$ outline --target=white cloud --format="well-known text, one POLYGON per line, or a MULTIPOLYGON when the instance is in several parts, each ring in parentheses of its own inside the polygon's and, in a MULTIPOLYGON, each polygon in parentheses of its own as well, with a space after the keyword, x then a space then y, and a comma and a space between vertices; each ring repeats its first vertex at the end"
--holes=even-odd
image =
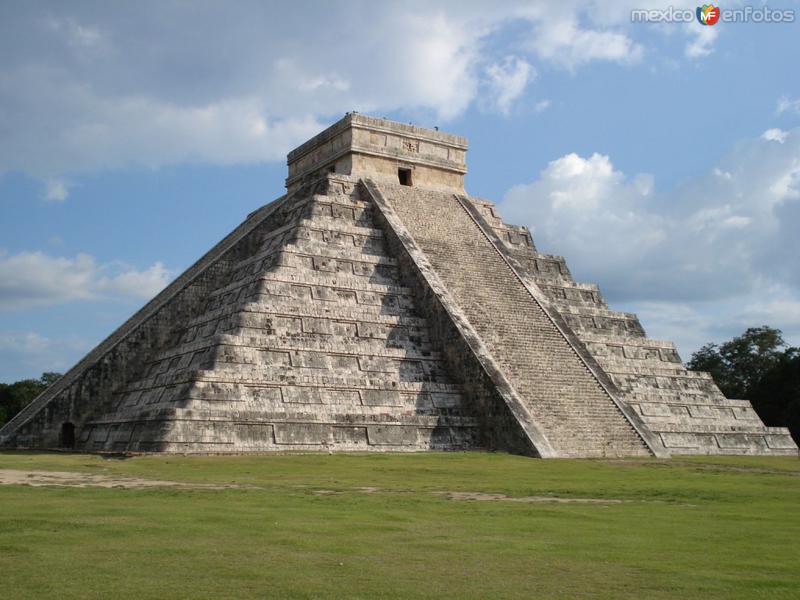
POLYGON ((539 57, 571 69, 586 63, 598 60, 625 63, 637 63, 642 59, 643 48, 624 34, 614 30, 600 30, 580 28, 575 15, 543 21, 536 29, 536 34, 529 44, 531 48, 539 57))
POLYGON ((45 21, 45 26, 49 29, 57 34, 61 34, 69 46, 81 48, 87 48, 96 47, 104 42, 104 35, 97 29, 92 27, 78 22, 74 19, 70 17, 60 18, 49 16, 45 21))
POLYGON ((72 258, 51 256, 41 252, 21 252, 11 255, 0 253, 0 309, 19 309, 35 306, 58 304, 78 300, 92 300, 110 297, 151 298, 167 284, 173 274, 160 263, 156 263, 143 271, 138 271, 124 265, 98 264, 92 256, 81 253, 72 258))
POLYGON ((527 85, 537 74, 530 63, 518 57, 507 56, 502 62, 489 65, 486 70, 490 92, 496 107, 502 114, 508 114, 513 102, 521 96, 527 85))
POLYGON ((614 308, 637 313, 651 338, 674 341, 678 347, 682 358, 687 361, 693 352, 708 342, 721 343, 743 333, 747 328, 767 325, 781 329, 788 344, 800 347, 800 301, 796 289, 778 284, 747 294, 711 303, 699 302, 656 302, 650 301, 617 304, 614 308))
POLYGON ((601 279, 608 274, 609 264, 619 269, 632 269, 641 257, 660 245, 669 232, 663 218, 650 212, 652 179, 645 175, 630 179, 614 168, 608 156, 597 154, 585 158, 573 153, 552 161, 532 184, 514 186, 506 195, 501 206, 502 213, 508 221, 529 224, 540 250, 562 252, 574 263, 573 256, 577 254, 582 261, 576 265, 601 279), (610 244, 609 239, 619 243, 610 244))
POLYGON ((719 34, 719 29, 713 26, 700 26, 693 22, 686 25, 687 33, 690 37, 690 41, 685 45, 685 54, 688 58, 695 59, 706 57, 713 52, 713 45, 719 34))
POLYGON ((64 179, 51 179, 53 178, 45 180, 45 188, 43 198, 47 201, 57 203, 65 201, 69 194, 69 185, 64 179))
POLYGON ((543 100, 536 102, 534 106, 534 112, 538 113, 542 112, 551 106, 551 101, 548 99, 543 99, 543 100))
POLYGON ((785 112, 800 112, 800 99, 791 99, 787 96, 783 95, 785 96, 780 97, 777 104, 776 113, 781 114, 785 112))
MULTIPOLYGON (((795 297, 777 297, 771 294, 768 300, 761 299, 754 299, 745 305, 739 318, 740 325, 750 326, 754 323, 781 323, 782 327, 788 338, 795 340, 800 339, 800 301, 795 297)), ((793 343, 800 344, 799 340, 793 343)))
POLYGON ((763 135, 741 143, 706 174, 669 192, 659 193, 648 175, 629 176, 615 167, 610 157, 596 153, 585 158, 573 152, 550 162, 533 182, 510 188, 499 208, 506 221, 529 225, 539 251, 563 254, 577 280, 598 282, 613 309, 638 313, 650 337, 675 341, 684 359, 706 342, 723 342, 753 326, 768 325, 782 329, 789 343, 800 345, 800 241, 796 233, 800 228, 800 128, 780 133, 781 143, 776 143, 775 135, 763 135))
POLYGON ((800 228, 800 128, 786 132, 783 144, 760 137, 742 142, 705 176, 692 180, 670 192, 657 192, 650 175, 629 176, 614 167, 610 157, 596 153, 586 158, 572 153, 550 162, 533 183, 518 185, 508 191, 500 207, 507 220, 529 225, 540 250, 565 254, 577 276, 600 281, 611 300, 626 302, 710 301, 756 293, 768 285, 783 284, 800 291, 800 242, 795 232, 800 228))
POLYGON ((49 339, 38 334, 29 332, 18 334, 0 333, 0 350, 16 349, 23 353, 32 353, 39 352, 49 347, 51 343, 49 339))
POLYGON ((172 272, 164 267, 163 263, 157 262, 143 271, 129 269, 110 277, 106 276, 99 278, 95 285, 97 292, 136 298, 144 298, 148 299, 154 296, 165 287, 172 277, 172 272))
POLYGON ((441 2, 317 4, 276 8, 260 3, 240 3, 235 10, 211 3, 193 7, 160 3, 135 14, 124 9, 100 10, 88 6, 59 3, 20 5, 0 18, 0 129, 5 133, 0 149, 0 171, 16 170, 51 181, 45 195, 56 202, 68 197, 67 176, 110 168, 199 162, 225 164, 282 160, 287 151, 350 109, 379 114, 398 110, 424 119, 444 121, 460 116, 490 88, 492 108, 505 114, 522 95, 535 73, 534 60, 571 69, 595 60, 626 64, 640 60, 643 49, 624 32, 631 25, 625 10, 599 5, 588 8, 572 2, 558 4, 510 0, 487 11, 485 4, 450 0, 441 2), (509 25, 530 33, 509 45, 496 44, 509 25), (308 28, 308 22, 326 23, 324 27, 308 28))
POLYGON ((796 165, 788 169, 774 180, 768 189, 774 197, 780 201, 791 200, 800 198, 800 165, 796 165))
POLYGON ((533 182, 512 187, 499 207, 506 221, 529 225, 539 251, 563 254, 577 280, 598 282, 613 308, 638 313, 650 337, 675 341, 685 360, 704 343, 726 341, 749 327, 767 324, 782 329, 789 343, 800 345, 800 241, 796 233, 800 228, 800 128, 787 131, 772 132, 740 143, 705 174, 669 192, 658 192, 648 174, 630 176, 617 169, 609 156, 568 154, 550 162, 533 182))
POLYGON ((762 135, 762 139, 769 141, 776 141, 780 143, 784 143, 787 137, 787 133, 778 128, 772 128, 765 131, 762 135))

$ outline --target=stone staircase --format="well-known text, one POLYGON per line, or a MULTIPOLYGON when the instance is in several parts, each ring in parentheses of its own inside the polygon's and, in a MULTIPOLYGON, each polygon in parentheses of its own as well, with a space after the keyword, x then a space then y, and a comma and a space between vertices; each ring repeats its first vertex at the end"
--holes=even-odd
POLYGON ((643 440, 559 329, 497 250, 457 197, 450 193, 408 188, 404 186, 380 183, 379 190, 427 258, 439 277, 482 340, 558 456, 624 456, 649 454, 648 449, 643 440))

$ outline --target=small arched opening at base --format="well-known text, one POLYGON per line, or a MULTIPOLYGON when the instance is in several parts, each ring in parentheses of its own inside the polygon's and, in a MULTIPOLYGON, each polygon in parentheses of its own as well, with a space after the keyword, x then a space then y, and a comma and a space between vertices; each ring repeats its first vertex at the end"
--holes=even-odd
POLYGON ((75 425, 70 422, 64 422, 61 427, 61 447, 68 449, 74 449, 75 445, 75 425))

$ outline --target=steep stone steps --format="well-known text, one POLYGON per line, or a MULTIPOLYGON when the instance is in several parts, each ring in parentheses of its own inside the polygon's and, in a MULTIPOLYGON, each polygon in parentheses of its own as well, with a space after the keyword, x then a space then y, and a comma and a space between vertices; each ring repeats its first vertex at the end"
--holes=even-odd
POLYGON ((559 262, 560 257, 550 257, 555 263, 542 270, 537 262, 543 258, 532 242, 511 244, 506 242, 508 226, 499 219, 489 202, 479 207, 480 212, 491 225, 496 235, 503 240, 502 251, 523 266, 526 277, 548 297, 552 308, 560 313, 603 370, 620 390, 622 396, 637 413, 651 431, 658 433, 661 442, 671 453, 770 454, 792 454, 793 444, 785 429, 778 428, 768 432, 748 401, 725 399, 708 374, 690 373, 685 370, 673 343, 645 338, 644 330, 635 315, 609 311, 599 291, 595 294, 588 289, 579 289, 588 284, 568 283, 564 280, 569 269, 559 262))
POLYGON ((507 376, 550 443, 563 456, 588 456, 648 454, 647 447, 620 410, 539 304, 518 278, 457 198, 446 193, 381 184, 378 188, 414 239, 507 376))

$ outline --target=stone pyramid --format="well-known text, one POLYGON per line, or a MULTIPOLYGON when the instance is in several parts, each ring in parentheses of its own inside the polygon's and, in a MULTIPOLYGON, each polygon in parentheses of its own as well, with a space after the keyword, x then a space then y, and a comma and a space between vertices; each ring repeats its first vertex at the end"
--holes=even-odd
POLYGON ((464 194, 466 140, 461 137, 353 113, 288 154, 287 194, 254 212, 239 226, 0 430, 0 445, 17 448, 65 448, 99 452, 251 452, 293 450, 395 451, 493 449, 540 457, 583 457, 688 454, 798 454, 787 429, 765 427, 746 400, 725 399, 709 375, 685 370, 672 343, 648 339, 635 315, 610 311, 596 286, 574 282, 563 258, 537 252, 527 228, 503 223, 491 202, 464 194))

